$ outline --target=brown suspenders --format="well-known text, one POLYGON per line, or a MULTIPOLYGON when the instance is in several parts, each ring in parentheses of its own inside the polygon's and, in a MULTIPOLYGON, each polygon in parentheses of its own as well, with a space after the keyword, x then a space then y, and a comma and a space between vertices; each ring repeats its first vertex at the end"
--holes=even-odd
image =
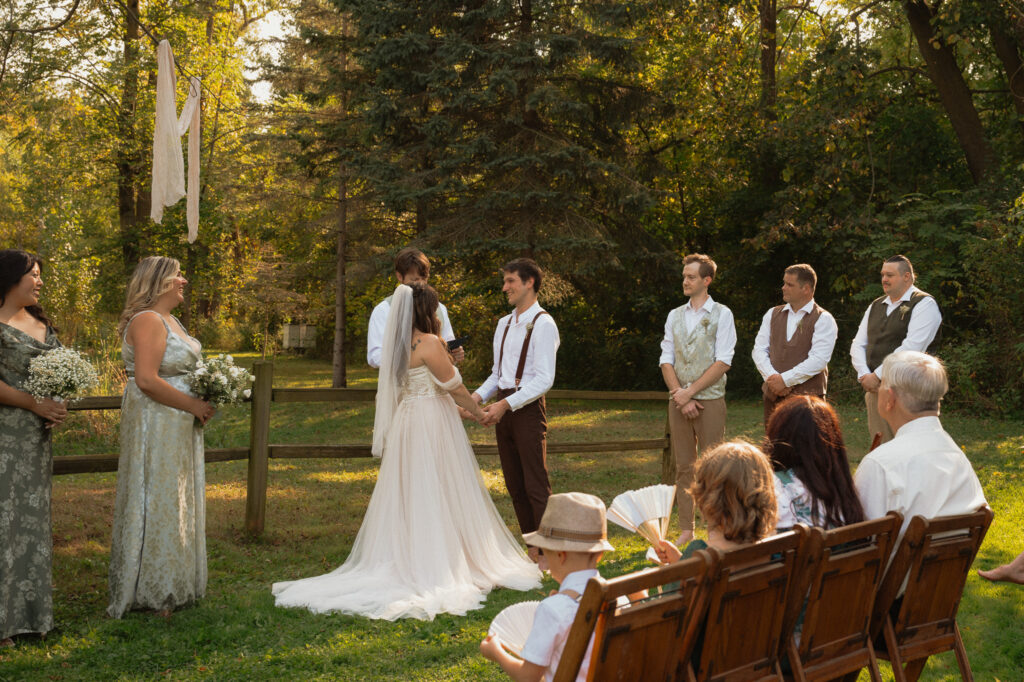
MULTIPOLYGON (((540 316, 548 314, 547 311, 541 310, 527 326, 527 332, 525 336, 519 361, 516 372, 514 383, 515 388, 518 389, 524 370, 529 345, 535 325, 540 316)), ((504 346, 512 320, 512 316, 510 315, 503 334, 499 354, 499 364, 498 368, 499 380, 503 361, 504 346)))

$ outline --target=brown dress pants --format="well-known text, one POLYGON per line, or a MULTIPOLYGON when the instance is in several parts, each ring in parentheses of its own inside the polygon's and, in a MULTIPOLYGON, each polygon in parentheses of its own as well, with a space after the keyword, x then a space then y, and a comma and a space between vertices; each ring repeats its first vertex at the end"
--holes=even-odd
MULTIPOLYGON (((546 407, 544 395, 536 400, 515 411, 507 410, 496 426, 496 440, 505 483, 513 504, 521 532, 525 534, 538 530, 551 490, 546 464, 546 407)), ((502 389, 497 394, 499 400, 511 395, 514 391, 502 389)))
POLYGON ((676 463, 676 494, 678 509, 678 518, 680 529, 684 531, 694 530, 694 504, 691 496, 687 490, 693 482, 694 466, 698 456, 698 450, 706 451, 724 439, 726 416, 726 404, 724 398, 698 401, 705 407, 694 420, 684 416, 670 399, 668 409, 671 447, 676 463))

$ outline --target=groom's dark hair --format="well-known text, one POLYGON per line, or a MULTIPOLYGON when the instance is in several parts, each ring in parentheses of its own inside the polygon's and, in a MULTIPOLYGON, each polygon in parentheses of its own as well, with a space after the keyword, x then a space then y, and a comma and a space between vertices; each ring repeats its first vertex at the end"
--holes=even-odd
POLYGON ((510 273, 515 273, 524 283, 528 278, 533 280, 532 287, 537 294, 540 291, 542 278, 542 271, 535 261, 529 258, 517 258, 505 264, 502 268, 503 272, 510 273))

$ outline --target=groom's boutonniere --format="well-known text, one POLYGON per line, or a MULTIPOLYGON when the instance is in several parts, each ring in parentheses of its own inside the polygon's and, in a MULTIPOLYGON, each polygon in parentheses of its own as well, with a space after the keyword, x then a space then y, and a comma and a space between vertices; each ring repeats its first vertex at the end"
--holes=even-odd
POLYGON ((705 317, 701 320, 701 324, 704 329, 704 332, 707 334, 710 326, 710 320, 706 317, 705 317))
POLYGON ((906 304, 900 305, 899 311, 901 315, 900 319, 903 321, 907 314, 911 312, 910 306, 906 304))

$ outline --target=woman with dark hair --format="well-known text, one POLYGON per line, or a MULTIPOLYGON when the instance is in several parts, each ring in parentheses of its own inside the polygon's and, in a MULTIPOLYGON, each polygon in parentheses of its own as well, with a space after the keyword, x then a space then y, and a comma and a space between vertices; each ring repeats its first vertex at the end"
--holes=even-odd
POLYGON ((272 585, 278 606, 307 608, 315 612, 337 611, 390 620, 407 617, 432 620, 439 613, 463 614, 480 606, 490 590, 498 586, 521 590, 539 588, 541 574, 510 533, 489 496, 456 406, 462 407, 479 420, 484 416, 480 406, 470 397, 441 337, 437 294, 428 284, 399 285, 392 299, 384 339, 376 403, 372 454, 383 457, 373 493, 351 552, 341 567, 324 575, 272 585))
POLYGON ((65 406, 51 399, 37 400, 19 388, 28 378, 29 363, 34 358, 60 345, 55 329, 39 304, 41 283, 41 258, 21 250, 0 250, 0 437, 0 511, 0 576, 0 647, 13 646, 12 636, 27 633, 44 634, 53 628, 51 579, 52 541, 50 511, 52 458, 49 428, 63 422, 67 414, 65 406))
POLYGON ((828 529, 863 521, 865 516, 853 482, 837 414, 827 402, 815 396, 797 395, 787 399, 776 408, 767 425, 764 451, 768 454, 775 472, 775 484, 778 503, 778 530, 782 531, 799 522, 828 529))

